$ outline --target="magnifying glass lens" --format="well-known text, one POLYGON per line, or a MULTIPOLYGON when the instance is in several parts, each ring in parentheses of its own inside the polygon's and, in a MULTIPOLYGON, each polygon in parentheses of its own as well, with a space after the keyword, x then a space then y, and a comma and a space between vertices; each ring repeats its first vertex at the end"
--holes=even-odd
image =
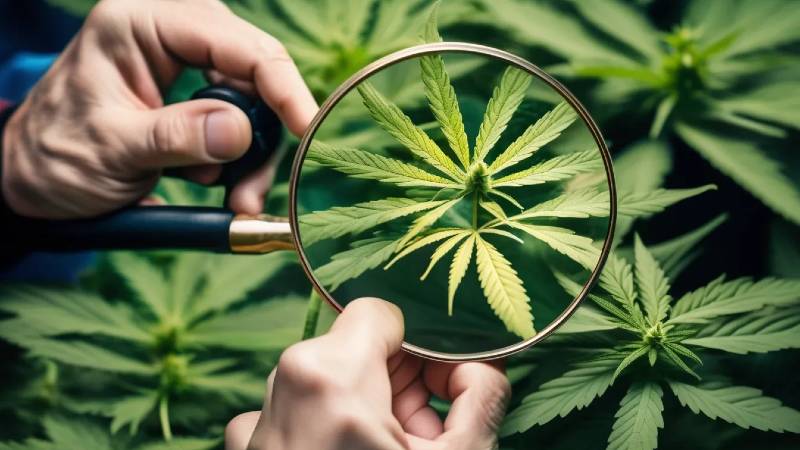
POLYGON ((296 187, 299 241, 304 262, 325 295, 338 308, 362 296, 380 297, 399 305, 406 319, 406 349, 437 359, 480 359, 501 356, 537 341, 568 316, 598 272, 607 250, 612 221, 610 188, 613 184, 606 148, 592 121, 566 90, 531 65, 502 52, 452 48, 389 58, 357 75, 323 107, 323 116, 300 150, 302 160, 296 187))

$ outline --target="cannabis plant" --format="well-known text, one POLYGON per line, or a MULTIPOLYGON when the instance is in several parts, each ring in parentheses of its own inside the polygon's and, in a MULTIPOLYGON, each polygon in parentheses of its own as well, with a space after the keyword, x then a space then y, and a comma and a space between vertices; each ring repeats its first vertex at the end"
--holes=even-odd
POLYGON ((301 332, 304 302, 294 297, 246 303, 247 295, 284 267, 288 261, 284 254, 255 258, 184 253, 151 257, 127 253, 114 253, 109 258, 108 270, 117 274, 127 288, 122 301, 83 289, 26 285, 3 286, 0 309, 14 316, 0 323, 0 336, 26 350, 30 356, 55 362, 62 366, 82 368, 97 372, 96 383, 88 392, 77 386, 65 385, 61 403, 71 409, 110 417, 112 434, 127 426, 133 435, 142 421, 157 415, 165 439, 172 438, 170 408, 178 412, 172 418, 183 424, 226 419, 212 412, 194 411, 184 417, 187 409, 200 408, 186 396, 211 399, 219 405, 257 404, 263 393, 263 372, 249 370, 240 363, 251 359, 255 367, 265 368, 270 364, 269 353, 276 353, 299 338, 301 332))
POLYGON ((670 31, 663 31, 653 25, 641 10, 617 0, 553 2, 492 0, 484 2, 494 21, 512 32, 514 38, 527 44, 544 47, 563 58, 567 64, 552 67, 572 76, 602 80, 602 84, 589 91, 614 121, 623 117, 628 126, 639 117, 650 118, 650 136, 675 136, 777 213, 800 225, 800 188, 781 166, 787 161, 773 150, 800 125, 798 98, 797 58, 790 47, 800 41, 800 11, 793 3, 779 0, 714 2, 695 0, 688 3, 683 16, 670 31), (535 18, 537 26, 531 26, 531 18, 535 18))
POLYGON ((130 439, 123 435, 111 435, 106 428, 91 420, 64 415, 48 415, 41 419, 46 438, 29 438, 21 442, 0 442, 0 450, 64 450, 69 449, 100 450, 208 450, 218 447, 221 439, 185 438, 176 438, 168 442, 156 441, 139 444, 132 443, 130 439))
MULTIPOLYGON (((800 346, 800 280, 766 278, 759 281, 742 278, 726 281, 724 276, 673 301, 669 278, 649 249, 635 236, 633 266, 619 256, 612 254, 601 276, 599 286, 589 297, 600 311, 593 325, 571 336, 570 346, 584 348, 582 355, 559 377, 543 383, 536 391, 525 397, 506 419, 501 432, 505 435, 521 432, 587 406, 614 384, 625 383, 628 391, 621 401, 608 441, 608 449, 654 449, 657 445, 658 429, 664 427, 662 398, 665 386, 675 395, 682 406, 713 419, 718 418, 742 427, 768 431, 800 433, 800 412, 782 405, 779 400, 763 395, 759 389, 737 385, 713 370, 704 370, 703 359, 719 352, 741 354, 770 352, 800 346)), ((559 280, 567 291, 574 292, 580 288, 568 277, 561 275, 559 280)))

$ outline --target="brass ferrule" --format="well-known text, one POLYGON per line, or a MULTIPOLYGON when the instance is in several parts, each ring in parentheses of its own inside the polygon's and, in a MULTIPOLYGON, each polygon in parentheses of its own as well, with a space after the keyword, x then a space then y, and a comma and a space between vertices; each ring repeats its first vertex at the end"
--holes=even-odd
POLYGON ((294 245, 290 225, 288 218, 260 214, 260 215, 236 215, 231 222, 229 230, 229 238, 230 248, 233 253, 260 254, 268 253, 278 250, 294 250, 294 245))

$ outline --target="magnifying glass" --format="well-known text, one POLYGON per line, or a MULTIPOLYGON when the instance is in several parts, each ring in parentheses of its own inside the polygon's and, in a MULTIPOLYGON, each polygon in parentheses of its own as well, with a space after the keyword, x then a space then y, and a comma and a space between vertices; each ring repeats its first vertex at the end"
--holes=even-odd
POLYGON ((320 295, 339 311, 355 298, 370 296, 387 299, 400 307, 406 319, 405 351, 441 361, 485 360, 507 356, 543 340, 570 316, 595 282, 611 248, 616 212, 614 180, 609 153, 598 127, 580 102, 561 84, 526 60, 494 48, 464 43, 434 43, 408 48, 379 59, 352 76, 325 101, 297 148, 290 181, 290 213, 288 219, 265 216, 235 216, 227 210, 172 207, 131 208, 99 218, 65 222, 27 221, 26 234, 40 236, 33 247, 53 249, 98 248, 188 248, 241 253, 260 253, 294 248, 306 273, 320 295))

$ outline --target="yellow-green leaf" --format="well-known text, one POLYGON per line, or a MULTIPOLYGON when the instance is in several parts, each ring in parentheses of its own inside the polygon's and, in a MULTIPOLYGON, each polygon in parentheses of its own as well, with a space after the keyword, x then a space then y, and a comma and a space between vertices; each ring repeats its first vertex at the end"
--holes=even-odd
POLYGON ((450 269, 448 284, 448 315, 452 315, 455 295, 459 285, 465 275, 470 263, 474 247, 475 247, 476 236, 474 234, 468 237, 456 251, 450 269))
POLYGON ((355 178, 376 180, 381 182, 394 184, 403 187, 431 187, 435 188, 458 187, 453 181, 430 173, 416 166, 391 158, 356 149, 330 145, 314 139, 307 156, 307 161, 311 161, 349 175, 355 178))
POLYGON ((510 66, 503 74, 499 83, 494 89, 492 96, 488 103, 476 140, 474 154, 476 160, 483 160, 499 139, 512 116, 524 98, 527 89, 531 81, 531 76, 524 71, 510 66))
POLYGON ((529 157, 543 146, 560 136, 561 132, 573 123, 577 116, 569 103, 562 102, 544 115, 527 129, 495 159, 489 167, 489 174, 495 174, 529 157))
POLYGON ((370 115, 377 123, 400 143, 407 148, 414 154, 457 182, 464 179, 464 174, 457 166, 422 129, 413 124, 410 118, 406 115, 395 105, 386 100, 369 82, 362 82, 357 89, 370 115))
POLYGON ((533 325, 533 316, 531 312, 530 301, 520 279, 508 260, 491 244, 478 235, 476 239, 476 257, 479 279, 485 295, 491 308, 506 326, 509 331, 525 339, 532 337, 536 332, 533 325))

